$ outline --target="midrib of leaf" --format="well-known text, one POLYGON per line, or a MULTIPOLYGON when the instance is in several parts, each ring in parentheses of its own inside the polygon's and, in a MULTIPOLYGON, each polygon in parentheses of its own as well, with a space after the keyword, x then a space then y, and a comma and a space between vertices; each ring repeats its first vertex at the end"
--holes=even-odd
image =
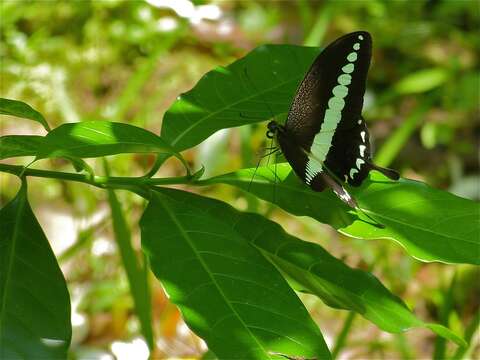
MULTIPOLYGON (((135 142, 121 141, 123 142, 111 143, 95 143, 80 145, 72 147, 68 147, 64 150, 77 150, 92 147, 101 147, 114 146, 135 145, 139 145, 146 146, 150 148, 159 149, 159 151, 162 147, 162 146, 154 144, 147 143, 141 142, 135 142)), ((59 149, 58 151, 63 151, 63 149, 59 149)))
MULTIPOLYGON (((220 108, 214 112, 210 112, 204 117, 195 122, 178 135, 172 142, 172 146, 174 146, 188 133, 193 129, 210 118, 230 108, 243 102, 247 101, 256 97, 272 90, 274 90, 301 77, 297 76, 282 82, 276 84, 278 85, 267 88, 252 95, 244 97, 239 100, 220 108)), ((218 93, 217 87, 214 86, 217 93, 218 93)), ((223 103, 225 101, 219 96, 223 103)))
MULTIPOLYGON (((395 219, 377 212, 367 209, 363 209, 364 211, 369 213, 374 214, 378 217, 380 217, 390 221, 396 223, 400 224, 408 228, 412 228, 417 230, 425 232, 430 233, 443 238, 457 240, 463 242, 474 244, 476 244, 476 242, 474 241, 470 241, 467 239, 460 238, 453 235, 445 235, 444 233, 436 232, 434 230, 414 225, 410 223, 403 222, 397 219, 395 219)), ((462 216, 469 216, 473 214, 471 214, 465 214, 462 216)), ((454 248, 451 249, 454 250, 454 248)))
MULTIPOLYGON (((159 202, 166 212, 167 214, 175 224, 190 247, 193 251, 196 257, 202 266, 208 274, 212 282, 215 286, 227 305, 231 310, 245 329, 250 335, 252 339, 256 342, 259 348, 263 350, 264 354, 268 354, 267 351, 257 339, 235 309, 233 307, 231 303, 217 282, 213 274, 207 265, 204 261, 201 256, 198 255, 198 252, 192 240, 188 234, 183 228, 180 222, 177 218, 174 213, 171 212, 167 205, 157 197, 159 202)), ((271 359, 270 355, 268 358, 271 359)))
MULTIPOLYGON (((12 244, 10 252, 8 261, 8 265, 3 293, 1 308, 0 317, 0 341, 4 342, 3 341, 3 324, 5 313, 5 308, 6 304, 9 285, 11 279, 11 275, 14 261, 13 261, 15 253, 18 235, 20 227, 20 220, 19 222, 20 215, 23 211, 25 205, 25 201, 20 201, 16 214, 15 219, 14 230, 12 236, 12 244)), ((26 191, 22 188, 26 185, 22 184, 21 187, 20 192, 26 191)), ((16 199, 19 200, 19 198, 16 199)))
MULTIPOLYGON (((363 208, 363 211, 367 212, 383 218, 392 222, 397 223, 401 225, 426 232, 449 239, 457 240, 469 243, 476 244, 476 242, 461 238, 456 237, 452 235, 447 235, 417 226, 411 225, 413 224, 403 222, 395 218, 389 217, 378 212, 363 208)), ((311 195, 312 191, 306 188, 304 190, 297 187, 287 185, 283 183, 276 183, 276 186, 290 190, 293 192, 305 194, 307 193, 311 195)), ((239 183, 244 183, 244 181, 235 177, 222 177, 223 179, 228 180, 239 183)), ((255 175, 266 179, 266 182, 262 182, 254 181, 254 183, 265 184, 271 184, 270 179, 263 176, 259 174, 255 175)), ((379 235, 379 236, 374 238, 389 238, 396 239, 387 234, 379 235)), ((340 230, 339 231, 347 235, 351 235, 348 231, 340 230)), ((384 191, 388 189, 379 189, 377 192, 384 191)), ((313 196, 317 196, 314 193, 313 196)), ((470 214, 464 214, 467 215, 472 215, 470 214)), ((205 181, 208 183, 208 180, 205 181)))
MULTIPOLYGON (((379 303, 376 303, 362 296, 350 291, 346 288, 330 282, 331 281, 321 279, 331 286, 336 287, 344 291, 354 298, 361 299, 366 303, 371 305, 370 310, 380 319, 385 323, 388 324, 388 321, 375 310, 374 306, 381 308, 395 316, 395 312, 393 312, 388 308, 379 303)), ((263 249, 260 245, 255 244, 258 237, 254 239, 253 238, 252 243, 264 253, 265 253, 269 256, 276 258, 279 261, 287 263, 291 266, 299 270, 305 271, 309 272, 307 273, 314 278, 322 278, 311 271, 311 268, 318 263, 314 263, 309 266, 309 268, 305 268, 285 259, 278 255, 279 250, 284 246, 290 245, 290 243, 286 242, 276 249, 275 253, 272 253, 263 249)), ((415 326, 421 326, 425 324, 415 318, 414 318, 415 322, 415 326)), ((354 308, 350 310, 356 311, 354 308)), ((322 284, 321 286, 325 288, 322 284)), ((408 311, 408 309, 404 309, 408 311)))

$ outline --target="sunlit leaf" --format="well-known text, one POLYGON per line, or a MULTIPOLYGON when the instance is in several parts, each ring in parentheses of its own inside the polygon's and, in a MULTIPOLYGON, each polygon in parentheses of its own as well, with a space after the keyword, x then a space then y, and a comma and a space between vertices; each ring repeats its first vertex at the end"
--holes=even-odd
POLYGON ((125 153, 167 153, 178 157, 183 161, 179 154, 160 137, 144 129, 124 123, 120 123, 105 121, 86 121, 84 122, 64 124, 54 129, 46 136, 36 158, 61 157, 72 157, 87 158, 104 156, 125 153))
POLYGON ((70 309, 70 302, 65 280, 47 240, 29 205, 27 198, 27 186, 24 182, 17 196, 0 211, 0 359, 49 359, 66 358, 71 336, 70 309))
POLYGON ((387 227, 383 229, 376 227, 361 215, 356 213, 341 202, 330 190, 315 193, 302 183, 287 164, 279 164, 275 167, 259 167, 252 181, 255 169, 247 169, 201 181, 200 184, 210 184, 223 183, 233 185, 250 192, 261 198, 276 204, 285 210, 297 216, 309 216, 337 228, 340 232, 353 237, 365 239, 388 239, 400 243, 410 255, 423 261, 437 261, 449 263, 459 263, 480 264, 480 204, 431 187, 423 183, 406 179, 392 181, 373 171, 361 187, 350 189, 362 208, 371 216, 387 227), (275 170, 277 178, 275 182, 275 170))
POLYGON ((179 307, 186 322, 190 328, 206 341, 209 347, 220 359, 280 359, 272 352, 310 358, 328 359, 330 355, 320 332, 295 294, 272 264, 263 257, 257 249, 249 244, 249 238, 234 225, 238 213, 224 203, 173 189, 163 189, 153 195, 141 221, 142 245, 149 257, 152 270, 162 283, 172 301, 179 307))
POLYGON ((163 121, 161 134, 163 139, 173 145, 179 151, 195 146, 220 129, 239 126, 267 120, 274 116, 288 112, 294 93, 314 59, 320 53, 318 48, 284 45, 264 45, 255 49, 244 57, 225 67, 219 67, 207 73, 196 85, 193 89, 179 97, 166 113, 163 121))
POLYGON ((41 136, 27 135, 8 135, 0 137, 0 159, 24 156, 35 156, 37 153, 42 141, 45 138, 41 136))
POLYGON ((47 122, 44 118, 43 115, 34 109, 29 105, 23 102, 15 100, 10 99, 0 98, 0 114, 10 115, 27 119, 35 121, 43 125, 44 128, 48 131, 50 131, 50 128, 47 122))

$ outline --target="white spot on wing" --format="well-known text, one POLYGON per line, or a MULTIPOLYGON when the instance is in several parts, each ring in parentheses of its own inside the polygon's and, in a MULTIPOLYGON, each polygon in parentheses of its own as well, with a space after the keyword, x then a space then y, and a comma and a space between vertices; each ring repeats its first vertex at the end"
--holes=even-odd
POLYGON ((335 194, 343 201, 345 202, 349 202, 351 199, 350 195, 342 188, 342 192, 340 193, 334 190, 335 194))
POLYGON ((358 170, 354 168, 353 167, 350 171, 349 175, 352 180, 354 176, 354 175, 359 172, 358 171, 358 170))
POLYGON ((360 145, 359 148, 360 152, 360 156, 363 157, 364 157, 364 155, 366 147, 365 145, 360 145))
POLYGON ((360 118, 357 122, 357 124, 361 125, 362 124, 362 120, 360 118))
POLYGON ((356 163, 356 167, 360 170, 361 165, 365 163, 365 161, 363 159, 359 158, 357 158, 356 163))
POLYGON ((340 197, 343 201, 347 202, 351 200, 351 198, 348 193, 343 193, 345 194, 340 195, 340 197))
POLYGON ((358 38, 359 40, 363 40, 365 38, 361 35, 359 35, 358 38))
POLYGON ((365 144, 365 135, 366 135, 365 131, 362 131, 360 134, 362 139, 362 143, 363 141, 365 144))

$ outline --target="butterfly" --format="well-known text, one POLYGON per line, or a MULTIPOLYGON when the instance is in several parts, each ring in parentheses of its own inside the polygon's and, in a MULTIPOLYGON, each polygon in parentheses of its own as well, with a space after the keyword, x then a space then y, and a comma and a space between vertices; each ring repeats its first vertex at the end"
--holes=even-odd
POLYGON ((366 85, 366 80, 372 52, 372 40, 370 34, 364 30, 344 35, 326 47, 314 61, 298 88, 284 125, 272 121, 268 123, 267 137, 275 139, 285 157, 299 178, 314 191, 321 191, 330 187, 341 200, 354 209, 361 210, 356 201, 344 187, 344 183, 358 187, 368 175, 369 171, 373 169, 381 172, 392 180, 399 180, 399 175, 396 171, 378 166, 372 162, 368 131, 365 121, 361 115, 366 85))

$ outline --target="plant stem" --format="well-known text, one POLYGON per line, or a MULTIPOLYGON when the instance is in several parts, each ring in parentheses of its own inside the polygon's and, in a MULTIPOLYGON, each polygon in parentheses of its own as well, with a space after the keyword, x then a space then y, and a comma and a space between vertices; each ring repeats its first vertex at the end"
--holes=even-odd
POLYGON ((335 360, 343 347, 344 347, 347 336, 349 333, 354 319, 356 315, 356 313, 352 311, 350 311, 345 321, 341 331, 337 338, 337 339, 331 354, 332 355, 332 359, 335 360))
POLYGON ((185 184, 191 182, 192 178, 191 176, 186 176, 163 178, 131 177, 122 177, 92 176, 89 174, 79 174, 46 170, 27 168, 23 166, 4 164, 0 164, 0 172, 4 172, 19 176, 28 176, 59 179, 85 183, 91 185, 102 188, 110 188, 127 189, 135 192, 144 197, 146 191, 141 189, 147 186, 178 184, 185 184))
MULTIPOLYGON (((453 305, 454 301, 453 296, 457 275, 456 271, 454 271, 448 288, 444 290, 442 298, 442 303, 440 306, 440 314, 439 319, 441 324, 448 327, 448 322, 449 316, 453 310, 454 312, 453 305)), ((447 358, 446 355, 446 339, 438 335, 437 334, 435 341, 433 356, 432 359, 439 360, 447 358)))

